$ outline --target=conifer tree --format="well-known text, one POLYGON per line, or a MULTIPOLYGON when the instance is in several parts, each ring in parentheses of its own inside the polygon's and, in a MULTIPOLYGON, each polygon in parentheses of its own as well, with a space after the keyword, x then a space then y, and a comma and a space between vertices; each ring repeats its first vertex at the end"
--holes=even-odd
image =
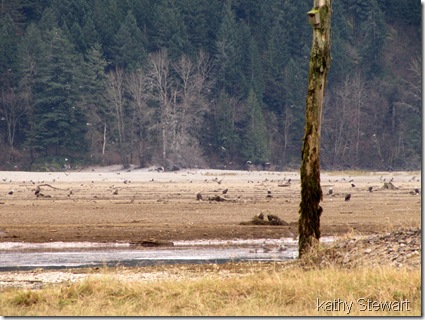
POLYGON ((264 60, 265 70, 265 80, 266 82, 264 96, 264 101, 276 112, 280 112, 285 99, 286 87, 285 79, 283 78, 285 66, 288 62, 290 56, 289 53, 288 43, 289 39, 287 30, 284 27, 284 17, 280 7, 275 8, 274 7, 270 8, 275 14, 275 18, 269 22, 273 25, 268 36, 267 49, 264 60))
POLYGON ((249 68, 248 66, 249 74, 249 82, 255 93, 257 98, 261 101, 263 97, 264 91, 264 84, 263 69, 259 49, 256 42, 252 36, 249 42, 249 68))
POLYGON ((231 1, 226 1, 222 10, 223 19, 217 34, 215 62, 216 67, 215 72, 215 76, 217 84, 217 88, 220 92, 223 88, 230 96, 235 96, 239 95, 239 83, 241 80, 240 76, 241 74, 240 62, 241 56, 237 54, 240 52, 238 48, 238 27, 236 23, 234 13, 231 9, 231 1))
POLYGON ((88 132, 88 139, 90 151, 96 158, 92 160, 99 160, 103 163, 104 159, 107 137, 110 119, 111 110, 108 106, 105 96, 107 79, 106 70, 108 64, 104 57, 103 51, 99 43, 95 43, 88 51, 85 57, 84 64, 84 73, 81 74, 82 82, 80 93, 81 98, 80 100, 87 118, 88 132), (97 154, 102 154, 101 159, 97 159, 97 154))
POLYGON ((270 159, 270 154, 266 124, 260 104, 254 90, 251 88, 247 101, 247 113, 248 117, 245 132, 242 143, 242 152, 246 161, 250 161, 258 164, 268 162, 270 159))
POLYGON ((91 13, 87 13, 84 17, 83 19, 82 32, 82 38, 83 36, 85 46, 84 51, 86 51, 97 43, 100 43, 100 39, 93 20, 92 17, 91 13))
MULTIPOLYGON (((41 139, 41 115, 51 114, 51 123, 72 121, 73 115, 62 121, 51 109, 42 109, 57 103, 41 101, 47 97, 55 96, 67 110, 72 106, 82 107, 90 125, 80 131, 89 130, 90 143, 84 142, 97 157, 111 138, 114 122, 107 104, 102 103, 106 89, 97 88, 88 78, 97 67, 87 65, 91 57, 96 60, 92 47, 98 42, 101 46, 99 59, 111 62, 103 67, 108 72, 117 66, 123 69, 125 76, 140 69, 147 72, 144 76, 152 78, 148 57, 161 50, 167 50, 170 68, 168 76, 169 86, 166 90, 151 87, 148 104, 158 112, 149 124, 150 137, 143 140, 151 158, 159 157, 161 142, 166 137, 168 161, 181 157, 176 138, 181 124, 178 119, 184 99, 181 90, 182 81, 174 67, 184 56, 194 62, 201 48, 215 61, 207 80, 212 85, 195 101, 203 101, 196 120, 205 122, 200 130, 200 123, 188 126, 191 137, 203 137, 200 145, 195 138, 191 143, 180 141, 190 158, 194 155, 185 146, 204 146, 205 158, 214 166, 212 154, 221 153, 222 159, 242 166, 242 139, 246 139, 247 119, 246 107, 250 89, 254 90, 267 124, 272 161, 290 167, 300 164, 299 152, 304 116, 303 107, 311 33, 305 15, 310 0, 292 2, 279 0, 258 1, 254 0, 139 0, 135 1, 103 0, 3 0, 0 7, 0 89, 4 90, 3 102, 20 102, 25 110, 16 127, 16 150, 24 140, 34 146, 50 140, 41 139), (69 64, 58 73, 75 74, 72 79, 73 94, 58 88, 47 90, 63 80, 51 80, 46 76, 52 68, 65 60, 69 64), (51 31, 58 27, 74 49, 71 60, 65 45, 58 61, 48 64, 54 43, 51 31), (162 136, 153 132, 168 126, 162 136), (159 105, 166 106, 169 112, 159 112, 159 105), (167 93, 166 99, 159 99, 160 92, 167 93), (76 74, 82 67, 85 71, 83 75, 76 74)), ((421 140, 415 132, 420 132, 420 121, 402 107, 403 103, 412 103, 401 85, 413 80, 409 64, 420 43, 420 5, 419 1, 373 0, 335 1, 334 8, 332 66, 328 78, 330 98, 324 107, 323 165, 327 168, 351 165, 351 150, 331 162, 332 138, 336 133, 328 122, 339 115, 335 105, 340 84, 350 75, 360 73, 365 80, 374 85, 365 89, 368 101, 361 109, 366 121, 362 121, 362 143, 355 165, 359 167, 377 167, 384 169, 395 165, 401 168, 409 163, 409 168, 420 158, 421 140), (376 140, 369 138, 376 133, 376 140)), ((0 124, 0 140, 10 144, 8 126, 4 119, 0 124)), ((128 132, 134 134, 137 124, 130 108, 125 116, 129 123, 128 132)), ((49 154, 56 153, 50 141, 48 146, 39 147, 49 154)), ((65 149, 60 142, 57 153, 65 149)))
POLYGON ((219 95, 215 104, 215 110, 213 111, 214 117, 214 133, 212 138, 214 154, 218 154, 220 160, 227 162, 232 161, 235 156, 240 154, 240 142, 241 140, 236 127, 235 120, 235 101, 230 98, 223 90, 219 95))
POLYGON ((117 3, 123 2, 125 1, 109 0, 92 0, 92 11, 91 9, 93 21, 97 32, 99 36, 99 40, 104 52, 105 56, 108 61, 112 61, 113 57, 113 52, 112 47, 114 44, 114 37, 118 31, 128 11, 122 12, 117 3))
MULTIPOLYGON (((19 91, 22 96, 22 101, 27 110, 26 119, 27 123, 25 127, 25 135, 31 134, 33 126, 35 125, 34 112, 35 81, 38 73, 40 62, 45 55, 45 44, 42 39, 41 33, 35 24, 32 23, 28 26, 25 34, 19 44, 17 54, 19 62, 18 66, 19 80, 18 85, 19 91)), ((30 156, 32 154, 30 148, 30 156)))
POLYGON ((144 45, 144 38, 142 33, 138 27, 136 20, 132 12, 128 12, 118 31, 113 38, 114 43, 112 47, 113 61, 116 66, 129 70, 134 70, 142 65, 146 58, 146 51, 144 45))
POLYGON ((17 35, 18 31, 10 15, 7 14, 4 18, 0 20, 0 85, 13 85, 14 77, 13 73, 16 71, 16 66, 17 62, 16 55, 18 40, 17 35))
POLYGON ((155 51, 162 49, 167 49, 169 58, 173 61, 178 61, 182 54, 191 52, 191 49, 189 45, 187 30, 181 11, 175 0, 163 0, 159 1, 155 11, 155 16, 151 42, 151 49, 155 51))
POLYGON ((39 62, 38 70, 34 82, 34 115, 31 132, 28 138, 28 145, 45 153, 43 154, 56 156, 66 152, 77 156, 83 154, 86 147, 85 139, 86 123, 83 111, 77 102, 78 96, 79 82, 78 69, 69 67, 80 65, 73 47, 62 30, 56 27, 46 33, 47 44, 45 54, 39 62))
POLYGON ((191 51, 187 53, 193 58, 199 51, 201 49, 213 56, 214 54, 216 32, 218 29, 220 22, 220 16, 221 0, 179 0, 177 3, 180 9, 186 28, 191 51))

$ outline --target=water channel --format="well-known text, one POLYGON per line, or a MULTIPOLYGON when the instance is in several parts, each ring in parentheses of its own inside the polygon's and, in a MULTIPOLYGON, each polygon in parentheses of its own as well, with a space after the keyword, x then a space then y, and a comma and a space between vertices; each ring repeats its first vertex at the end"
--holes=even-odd
MULTIPOLYGON (((39 268, 50 269, 76 268, 102 266, 124 266, 133 267, 149 265, 172 264, 215 263, 246 261, 283 261, 297 258, 297 240, 290 238, 280 238, 282 239, 225 240, 174 241, 174 246, 147 248, 139 246, 133 246, 127 243, 62 242, 40 243, 6 242, 0 243, 0 271, 29 270, 39 268)), ((335 238, 329 237, 323 237, 320 242, 332 242, 335 238)))

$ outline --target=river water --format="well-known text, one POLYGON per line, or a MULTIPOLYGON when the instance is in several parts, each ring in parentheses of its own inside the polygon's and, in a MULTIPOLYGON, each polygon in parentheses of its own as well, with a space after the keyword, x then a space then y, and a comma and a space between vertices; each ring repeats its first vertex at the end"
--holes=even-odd
MULTIPOLYGON (((225 240, 174 241, 174 246, 149 248, 134 246, 127 243, 64 242, 38 243, 4 242, 0 244, 0 271, 23 270, 29 270, 37 268, 50 269, 75 268, 102 266, 138 266, 168 264, 219 263, 245 261, 283 261, 297 258, 298 254, 297 249, 298 241, 291 238, 280 238, 282 239, 225 240)), ((322 237, 321 242, 333 242, 333 237, 322 237)))

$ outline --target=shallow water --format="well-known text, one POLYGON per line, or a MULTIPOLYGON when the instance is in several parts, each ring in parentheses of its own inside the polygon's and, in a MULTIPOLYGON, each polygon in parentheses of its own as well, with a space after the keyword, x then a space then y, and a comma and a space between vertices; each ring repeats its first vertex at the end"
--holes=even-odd
MULTIPOLYGON (((242 261, 283 261, 297 258, 298 254, 297 250, 298 242, 289 237, 280 239, 234 240, 214 240, 180 241, 174 242, 174 246, 154 248, 134 247, 127 243, 64 242, 40 243, 30 243, 6 242, 0 243, 0 271, 21 270, 26 270, 38 268, 50 269, 73 268, 101 266, 137 266, 166 264, 219 263, 242 261)), ((323 237, 321 242, 330 242, 335 239, 323 237)))

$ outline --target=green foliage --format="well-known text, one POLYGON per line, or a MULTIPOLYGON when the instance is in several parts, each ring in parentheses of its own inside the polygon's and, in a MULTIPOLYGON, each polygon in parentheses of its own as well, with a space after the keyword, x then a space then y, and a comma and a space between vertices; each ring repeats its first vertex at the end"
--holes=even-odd
POLYGON ((61 29, 55 28, 45 34, 47 39, 45 55, 39 62, 39 66, 37 74, 34 79, 34 117, 32 127, 28 141, 29 146, 46 152, 47 154, 52 153, 56 155, 61 152, 74 152, 79 153, 85 150, 84 134, 86 124, 84 115, 81 108, 77 103, 77 94, 80 84, 78 81, 78 68, 70 69, 69 66, 76 66, 80 65, 72 46, 61 29))
POLYGON ((102 112, 105 111, 106 105, 104 96, 107 77, 105 71, 108 64, 103 55, 103 51, 100 44, 96 43, 88 50, 83 63, 84 67, 84 71, 81 75, 81 79, 82 87, 80 91, 85 102, 89 106, 97 106, 98 111, 102 112))
POLYGON ((188 40, 192 48, 190 55, 192 56, 198 53, 201 48, 212 55, 215 53, 215 46, 216 34, 220 24, 221 20, 220 14, 221 2, 220 0, 180 0, 177 2, 184 20, 184 23, 187 29, 188 40))
POLYGON ((82 45, 85 45, 81 49, 85 51, 96 43, 99 43, 100 40, 99 35, 97 31, 92 17, 90 14, 86 14, 83 18, 81 33, 82 41, 82 45))
POLYGON ((16 35, 18 31, 12 19, 9 15, 7 15, 0 20, 0 72, 1 76, 0 81, 4 84, 13 82, 12 74, 12 70, 16 70, 17 58, 16 60, 17 43, 17 39, 16 35))
POLYGON ((241 52, 238 46, 238 27, 235 20, 235 16, 230 6, 230 1, 227 1, 223 8, 223 19, 217 34, 215 64, 216 65, 215 72, 215 76, 217 83, 218 90, 224 89, 226 93, 232 96, 236 96, 240 95, 240 91, 239 87, 244 80, 241 76, 241 52))
POLYGON ((265 120, 262 112, 261 107, 254 90, 250 90, 247 102, 247 121, 246 130, 242 142, 242 153, 246 161, 250 161, 257 164, 268 162, 270 159, 270 153, 267 130, 265 120))
POLYGON ((90 141, 88 148, 91 154, 101 153, 101 146, 93 142, 99 139, 99 132, 103 132, 104 129, 109 120, 110 108, 107 103, 105 96, 107 78, 106 73, 107 63, 104 57, 101 45, 96 42, 88 51, 82 64, 83 66, 84 72, 80 74, 81 80, 81 87, 79 91, 80 97, 79 95, 78 103, 80 104, 87 121, 87 141, 90 141))
POLYGON ((99 36, 100 43, 104 49, 107 60, 112 58, 112 50, 111 46, 114 44, 113 38, 119 29, 122 22, 124 18, 128 11, 123 12, 119 7, 118 4, 125 1, 109 0, 94 0, 90 2, 92 7, 92 16, 97 32, 99 36))
MULTIPOLYGON (((105 74, 116 67, 123 68, 126 76, 136 70, 150 71, 149 55, 166 48, 171 68, 184 55, 193 60, 201 49, 212 59, 207 78, 209 86, 202 89, 204 129, 190 128, 192 136, 202 136, 204 158, 236 162, 242 167, 247 152, 253 154, 255 149, 242 151, 242 141, 248 141, 249 117, 273 119, 273 124, 265 123, 267 133, 273 132, 267 140, 269 159, 284 161, 289 166, 299 165, 304 118, 307 75, 312 33, 305 14, 311 9, 311 1, 253 0, 126 0, 35 0, 27 1, 9 0, 2 3, 0 14, 0 90, 14 89, 19 99, 25 103, 25 112, 17 128, 17 148, 23 149, 22 140, 30 147, 51 154, 61 154, 70 148, 84 154, 87 149, 101 151, 105 146, 115 152, 117 147, 111 143, 118 138, 110 127, 113 120, 106 97, 105 74), (251 90, 255 93, 261 112, 252 114, 252 103, 251 90), (103 140, 105 124, 107 139, 103 140)), ((371 84, 365 87, 365 102, 361 109, 361 132, 368 139, 362 142, 355 165, 349 159, 350 150, 344 157, 344 163, 332 163, 326 160, 334 148, 334 128, 327 122, 323 127, 324 137, 322 143, 325 165, 387 166, 391 164, 401 168, 420 156, 421 140, 418 135, 421 130, 420 122, 392 107, 393 103, 411 105, 410 96, 396 92, 405 81, 412 82, 409 63, 420 50, 421 6, 418 1, 372 0, 333 1, 332 30, 332 65, 330 69, 326 94, 325 117, 337 119, 338 94, 345 79, 355 73, 362 73, 362 80, 371 84), (376 132, 382 153, 379 157, 375 145, 370 138, 376 132), (407 134, 409 127, 414 134, 407 134), (400 145, 395 152, 393 145, 400 145)), ((149 120, 150 136, 142 147, 154 158, 160 152, 156 135, 161 119, 153 116, 149 120)), ((176 100, 166 97, 174 107, 179 105, 179 85, 182 81, 173 70, 169 75, 176 100)), ((124 114, 128 132, 134 132, 138 126, 132 112, 124 114)), ((158 91, 146 92, 149 106, 155 109, 158 91)), ((0 138, 5 140, 8 134, 6 126, 0 122, 0 138)), ((347 131, 345 145, 352 145, 353 137, 347 131)), ((4 115, 6 104, 0 101, 0 114, 4 115)), ((170 107, 171 118, 181 111, 170 107)), ((347 110, 345 117, 354 117, 354 110, 347 110)), ((249 141, 248 146, 259 145, 259 141, 249 141)), ((131 156, 138 152, 130 146, 131 156)))
POLYGON ((240 138, 236 126, 234 118, 234 106, 232 106, 231 102, 227 94, 221 92, 220 96, 217 103, 218 109, 215 115, 215 128, 214 132, 215 140, 215 145, 214 149, 216 153, 218 153, 221 159, 227 161, 231 161, 234 155, 237 151, 240 145, 240 138))
POLYGON ((407 25, 415 26, 416 28, 420 28, 421 20, 421 14, 422 10, 421 6, 421 2, 413 0, 406 0, 401 2, 396 0, 385 0, 378 3, 381 9, 389 21, 395 21, 400 22, 407 25))
POLYGON ((187 29, 180 9, 177 4, 177 1, 173 0, 160 0, 156 7, 154 23, 154 33, 152 33, 151 47, 153 51, 157 51, 161 49, 166 48, 171 59, 177 61, 183 53, 190 53, 190 45, 188 38, 187 29))
POLYGON ((288 44, 289 40, 288 33, 284 26, 284 12, 278 8, 276 10, 276 19, 271 21, 271 29, 267 44, 266 58, 264 63, 265 67, 265 77, 266 81, 264 101, 272 108, 277 111, 281 108, 281 105, 285 98, 286 86, 287 83, 283 79, 285 67, 287 64, 290 57, 288 44))
POLYGON ((119 67, 124 68, 131 71, 141 66, 146 58, 146 52, 144 46, 145 41, 142 33, 138 27, 134 15, 129 11, 127 15, 113 39, 114 43, 112 49, 114 64, 119 67))

